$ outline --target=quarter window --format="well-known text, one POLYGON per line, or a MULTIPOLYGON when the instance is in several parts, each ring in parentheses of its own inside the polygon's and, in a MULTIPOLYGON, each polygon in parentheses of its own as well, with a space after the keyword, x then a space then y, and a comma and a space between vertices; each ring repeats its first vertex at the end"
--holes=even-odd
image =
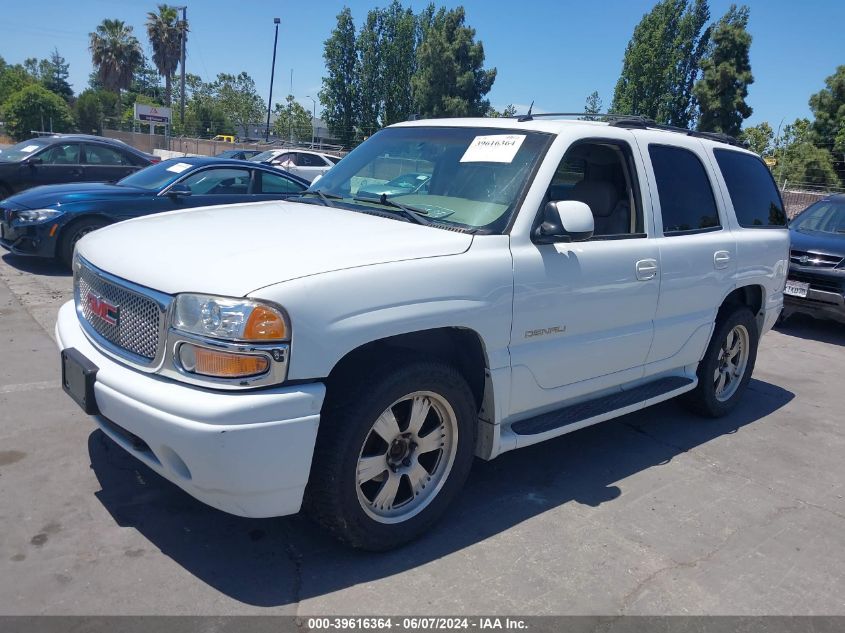
POLYGON ((305 190, 305 186, 282 176, 265 172, 260 172, 261 176, 261 191, 265 194, 287 194, 298 193, 305 190))
POLYGON ((786 226, 787 220, 779 193, 769 170, 758 157, 730 150, 714 150, 715 157, 724 178, 740 226, 748 228, 781 227, 786 226))
POLYGON ((649 153, 654 171, 662 215, 664 234, 669 235, 687 232, 716 229, 721 227, 711 184, 701 161, 693 152, 682 148, 658 145, 649 145, 649 153))

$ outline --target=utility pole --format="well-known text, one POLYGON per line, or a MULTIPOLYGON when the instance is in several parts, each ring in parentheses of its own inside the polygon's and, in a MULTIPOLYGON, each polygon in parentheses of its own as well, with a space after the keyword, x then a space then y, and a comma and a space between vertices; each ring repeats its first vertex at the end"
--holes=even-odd
MULTIPOLYGON (((293 145, 292 122, 292 103, 290 104, 289 121, 289 142, 293 145)), ((290 78, 290 88, 289 95, 293 96, 293 69, 291 69, 290 78)))
POLYGON ((176 9, 182 11, 181 38, 180 77, 180 122, 183 127, 183 135, 184 133, 185 101, 185 80, 186 42, 187 19, 186 18, 186 6, 176 7, 176 9))
POLYGON ((273 53, 271 72, 271 77, 267 113, 267 119, 265 133, 265 141, 269 141, 270 120, 272 104, 272 97, 274 78, 275 66, 278 36, 278 32, 280 21, 279 17, 274 18, 275 30, 273 53))

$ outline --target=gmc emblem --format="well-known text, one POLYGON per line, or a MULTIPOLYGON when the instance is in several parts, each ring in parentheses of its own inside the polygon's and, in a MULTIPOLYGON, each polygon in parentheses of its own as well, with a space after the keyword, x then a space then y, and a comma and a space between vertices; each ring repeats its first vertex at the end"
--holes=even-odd
POLYGON ((98 317, 106 323, 113 326, 117 326, 119 322, 119 318, 120 308, 90 291, 86 295, 86 302, 88 307, 92 314, 98 317))

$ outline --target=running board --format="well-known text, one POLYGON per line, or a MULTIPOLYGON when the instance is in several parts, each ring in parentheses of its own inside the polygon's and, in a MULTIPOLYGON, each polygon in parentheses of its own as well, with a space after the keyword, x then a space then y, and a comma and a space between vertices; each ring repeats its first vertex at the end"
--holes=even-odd
POLYGON ((662 378, 636 387, 572 405, 531 418, 515 422, 510 426, 510 430, 518 436, 552 435, 551 431, 559 431, 555 435, 563 434, 570 426, 579 428, 630 412, 625 410, 635 406, 633 410, 654 404, 694 388, 696 380, 685 377, 672 376, 662 378))

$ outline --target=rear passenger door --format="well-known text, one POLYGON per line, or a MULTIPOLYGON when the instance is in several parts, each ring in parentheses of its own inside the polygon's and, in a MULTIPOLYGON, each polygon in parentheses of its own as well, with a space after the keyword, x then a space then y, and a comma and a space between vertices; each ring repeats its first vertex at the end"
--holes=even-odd
POLYGON ((134 172, 137 168, 132 160, 122 152, 104 145, 85 143, 84 148, 84 168, 85 180, 92 181, 113 182, 121 179, 134 172))
POLYGON ((661 278, 660 292, 656 316, 654 341, 648 356, 645 375, 653 374, 698 362, 708 342, 718 307, 733 287, 736 268, 736 243, 718 192, 717 182, 701 140, 674 134, 670 145, 666 143, 666 135, 646 132, 638 138, 646 164, 651 198, 655 211, 660 256, 661 278))

